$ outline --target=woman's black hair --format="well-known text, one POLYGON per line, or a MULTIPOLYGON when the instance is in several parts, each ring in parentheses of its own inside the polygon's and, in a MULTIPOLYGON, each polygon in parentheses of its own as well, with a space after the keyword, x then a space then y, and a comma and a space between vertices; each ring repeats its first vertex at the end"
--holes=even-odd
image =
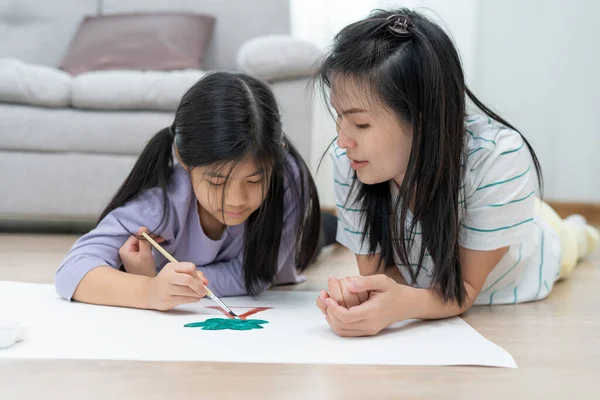
POLYGON ((299 271, 305 270, 314 257, 319 239, 321 219, 319 201, 315 184, 308 167, 296 149, 283 133, 278 105, 272 92, 266 83, 244 74, 225 72, 214 72, 205 76, 186 92, 178 106, 172 126, 163 129, 150 139, 140 155, 132 170, 99 218, 99 222, 112 211, 135 199, 145 190, 157 187, 161 189, 164 212, 159 226, 153 227, 151 235, 158 235, 163 231, 169 220, 167 189, 173 170, 173 146, 177 149, 181 162, 191 171, 194 167, 207 166, 216 169, 228 168, 227 178, 238 162, 249 159, 255 162, 258 169, 270 172, 270 180, 263 183, 263 190, 267 191, 263 203, 245 222, 243 270, 246 289, 249 294, 255 294, 260 283, 272 283, 277 273, 278 255, 282 236, 284 207, 295 207, 298 217, 294 254, 296 266, 299 271), (284 179, 288 180, 295 204, 284 205, 284 179))
MULTIPOLYGON (((380 259, 386 269, 396 267, 395 253, 403 265, 410 265, 406 239, 415 234, 416 224, 420 222, 422 238, 417 270, 408 268, 413 283, 420 272, 426 252, 431 256, 434 266, 432 284, 444 301, 455 301, 460 305, 464 304, 466 297, 459 254, 459 197, 464 171, 462 166, 465 144, 466 96, 486 115, 516 131, 518 130, 482 103, 466 86, 459 55, 449 36, 437 25, 421 14, 404 8, 390 11, 376 10, 368 17, 345 27, 335 36, 332 49, 322 63, 314 79, 322 86, 324 97, 336 78, 365 87, 403 122, 412 127, 413 139, 408 167, 395 204, 391 204, 391 194, 388 182, 369 185, 361 183, 355 178, 351 188, 363 216, 363 242, 368 234, 370 254, 380 251, 380 259), (409 206, 412 210, 413 219, 405 236, 409 206)), ((542 180, 540 164, 530 144, 523 138, 532 156, 541 190, 542 180)))

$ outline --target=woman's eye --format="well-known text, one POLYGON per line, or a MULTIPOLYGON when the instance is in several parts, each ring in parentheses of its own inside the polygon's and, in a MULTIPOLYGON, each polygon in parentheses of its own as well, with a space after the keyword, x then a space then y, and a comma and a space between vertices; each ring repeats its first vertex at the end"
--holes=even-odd
POLYGON ((370 125, 368 124, 355 124, 355 126, 359 129, 365 129, 370 127, 370 125))
POLYGON ((248 181, 248 183, 254 184, 258 184, 262 182, 262 180, 257 180, 259 181, 248 181))

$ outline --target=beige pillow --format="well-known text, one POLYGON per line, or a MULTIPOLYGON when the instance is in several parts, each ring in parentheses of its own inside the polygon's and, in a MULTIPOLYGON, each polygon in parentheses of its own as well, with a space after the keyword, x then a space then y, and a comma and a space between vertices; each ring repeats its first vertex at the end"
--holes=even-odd
POLYGON ((145 13, 143 14, 122 14, 86 17, 82 23, 61 65, 61 69, 73 75, 77 75, 88 71, 109 70, 160 70, 201 69, 204 55, 212 36, 215 20, 212 16, 174 13, 145 13))
POLYGON ((46 107, 68 107, 71 103, 71 91, 73 79, 69 74, 51 67, 40 65, 26 63, 14 58, 2 58, 0 61, 0 102, 32 105, 46 107))
POLYGON ((152 110, 175 111, 182 97, 198 80, 202 78, 205 72, 197 69, 190 70, 164 71, 133 71, 129 70, 95 71, 79 75, 73 79, 71 94, 72 98, 72 104, 74 108, 107 110, 152 110))

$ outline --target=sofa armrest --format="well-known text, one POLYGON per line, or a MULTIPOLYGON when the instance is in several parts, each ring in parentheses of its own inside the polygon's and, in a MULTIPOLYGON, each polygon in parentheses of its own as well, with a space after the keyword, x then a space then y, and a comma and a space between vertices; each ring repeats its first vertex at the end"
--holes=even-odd
POLYGON ((312 43, 285 35, 269 35, 250 39, 241 46, 237 53, 237 63, 242 72, 269 82, 304 78, 311 76, 314 72, 319 54, 319 50, 312 43))

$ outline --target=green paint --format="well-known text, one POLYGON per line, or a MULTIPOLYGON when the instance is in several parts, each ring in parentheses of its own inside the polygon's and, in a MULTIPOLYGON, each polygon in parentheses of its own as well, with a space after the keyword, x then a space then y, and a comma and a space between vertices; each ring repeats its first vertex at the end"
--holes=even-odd
POLYGON ((199 327, 203 330, 242 330, 263 329, 262 324, 268 323, 268 321, 255 319, 247 320, 224 318, 211 318, 204 321, 185 324, 184 327, 189 327, 194 328, 199 327))

